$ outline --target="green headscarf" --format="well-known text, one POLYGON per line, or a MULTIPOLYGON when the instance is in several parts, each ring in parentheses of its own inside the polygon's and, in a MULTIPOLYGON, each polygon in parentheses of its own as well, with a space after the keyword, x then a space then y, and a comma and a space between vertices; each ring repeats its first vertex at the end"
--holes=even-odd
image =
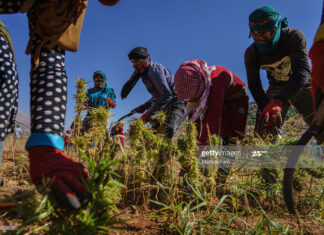
POLYGON ((102 75, 104 82, 105 80, 105 85, 101 86, 103 87, 97 87, 96 85, 96 89, 101 91, 101 93, 106 93, 108 97, 112 99, 115 103, 116 96, 114 91, 113 88, 108 88, 107 83, 107 79, 105 73, 103 71, 97 70, 99 71, 94 72, 93 76, 93 80, 97 74, 98 74, 102 75))
POLYGON ((99 70, 95 72, 94 72, 93 76, 93 80, 97 74, 100 74, 102 76, 105 83, 105 85, 101 87, 96 87, 97 89, 108 90, 107 83, 107 79, 105 73, 99 70))
POLYGON ((261 41, 255 40, 255 43, 258 49, 262 52, 267 53, 271 53, 277 46, 278 42, 280 38, 281 30, 281 28, 284 28, 288 26, 287 18, 281 19, 281 16, 273 7, 269 6, 265 6, 260 8, 259 8, 251 13, 249 17, 249 26, 251 31, 263 31, 270 30, 274 28, 276 28, 274 35, 271 39, 267 40, 263 40, 261 41))
POLYGON ((100 74, 101 75, 103 80, 104 80, 105 84, 105 85, 101 87, 103 88, 107 88, 107 78, 105 73, 100 70, 99 70, 95 72, 94 71, 92 78, 93 76, 93 81, 97 74, 100 74))

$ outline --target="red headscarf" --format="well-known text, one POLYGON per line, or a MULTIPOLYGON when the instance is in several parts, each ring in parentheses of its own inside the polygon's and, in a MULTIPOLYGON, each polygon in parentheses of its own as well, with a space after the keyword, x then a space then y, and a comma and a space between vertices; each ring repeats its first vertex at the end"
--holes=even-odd
POLYGON ((174 77, 175 88, 177 93, 177 98, 180 100, 188 101, 188 104, 194 101, 200 101, 199 105, 195 112, 192 116, 190 120, 195 121, 199 116, 205 112, 207 100, 208 98, 211 84, 210 73, 217 68, 215 66, 211 66, 207 67, 207 62, 195 59, 192 59, 181 64, 179 68, 174 77))
POLYGON ((201 65, 202 61, 196 60, 190 60, 180 65, 180 66, 176 73, 174 78, 175 88, 177 92, 177 98, 180 100, 190 101, 197 100, 201 97, 206 85, 205 80, 206 75, 202 68, 203 65, 201 65))

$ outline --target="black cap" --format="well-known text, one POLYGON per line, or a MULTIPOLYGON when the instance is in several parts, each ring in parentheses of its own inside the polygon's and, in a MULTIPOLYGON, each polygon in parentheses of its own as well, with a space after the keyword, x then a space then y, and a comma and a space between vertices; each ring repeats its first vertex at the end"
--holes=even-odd
POLYGON ((149 55, 151 54, 149 54, 147 49, 143 47, 137 47, 133 49, 132 49, 128 55, 128 56, 130 60, 133 59, 144 59, 151 56, 149 55))

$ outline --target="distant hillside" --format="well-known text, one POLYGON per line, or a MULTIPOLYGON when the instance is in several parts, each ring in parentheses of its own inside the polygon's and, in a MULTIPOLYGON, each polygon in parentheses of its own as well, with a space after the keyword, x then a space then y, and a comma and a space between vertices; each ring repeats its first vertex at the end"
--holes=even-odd
POLYGON ((16 118, 16 125, 18 125, 20 126, 22 130, 25 135, 29 135, 30 133, 30 115, 23 112, 24 111, 18 110, 16 118))

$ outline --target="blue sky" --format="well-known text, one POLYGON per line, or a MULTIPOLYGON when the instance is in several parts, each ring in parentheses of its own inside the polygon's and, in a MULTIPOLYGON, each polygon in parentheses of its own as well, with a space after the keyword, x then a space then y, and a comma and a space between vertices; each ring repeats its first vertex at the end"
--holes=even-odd
MULTIPOLYGON (((162 64, 174 74, 181 63, 189 59, 195 58, 207 61, 209 65, 223 65, 239 76, 247 84, 243 57, 245 49, 253 42, 249 37, 248 17, 251 12, 257 8, 266 5, 273 6, 283 17, 287 17, 289 27, 298 28, 305 34, 309 49, 320 20, 322 0, 199 0, 121 0, 117 5, 110 7, 103 6, 96 0, 89 0, 88 6, 82 31, 78 52, 67 52, 66 67, 68 78, 68 97, 66 126, 70 125, 73 119, 75 86, 76 77, 82 77, 93 86, 92 75, 95 70, 102 70, 107 74, 108 86, 114 88, 117 96, 117 107, 112 111, 117 115, 111 119, 116 120, 151 97, 140 80, 126 100, 121 100, 120 91, 124 82, 128 80, 133 71, 132 66, 127 57, 128 51, 137 46, 143 46, 149 49, 152 60, 162 64)), ((24 54, 28 38, 27 18, 25 14, 0 15, 10 32, 14 43, 19 76, 19 109, 29 114, 29 81, 30 57, 24 54)), ((267 81, 264 73, 262 74, 263 85, 267 87, 267 81)))

